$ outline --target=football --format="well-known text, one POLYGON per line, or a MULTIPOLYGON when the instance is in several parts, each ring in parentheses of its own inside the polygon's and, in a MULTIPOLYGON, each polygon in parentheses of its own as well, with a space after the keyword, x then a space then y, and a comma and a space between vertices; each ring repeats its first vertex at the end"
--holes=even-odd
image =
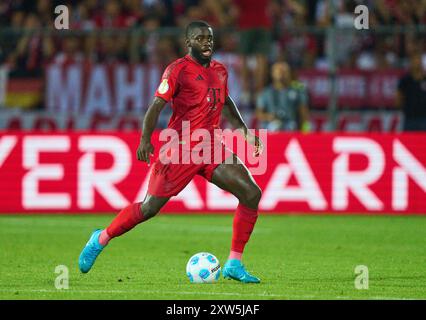
POLYGON ((186 267, 186 272, 189 279, 191 283, 214 283, 219 280, 221 267, 219 261, 213 254, 205 252, 201 252, 192 256, 189 260, 186 267))

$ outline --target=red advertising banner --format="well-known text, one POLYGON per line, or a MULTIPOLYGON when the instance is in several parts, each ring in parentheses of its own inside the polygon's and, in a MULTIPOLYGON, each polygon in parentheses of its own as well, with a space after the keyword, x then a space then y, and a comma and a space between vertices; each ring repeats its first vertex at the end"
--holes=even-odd
MULTIPOLYGON (((11 131, 40 131, 52 133, 75 131, 83 130, 84 131, 112 131, 125 132, 139 130, 141 123, 142 115, 138 113, 129 113, 113 115, 93 114, 83 115, 68 113, 56 113, 44 111, 28 111, 24 113, 14 110, 0 110, 0 130, 11 131)), ((383 132, 395 133, 401 131, 402 123, 402 113, 395 111, 360 112, 352 111, 340 111, 337 116, 337 130, 340 132, 383 132)), ((325 132, 331 130, 331 125, 329 119, 329 114, 325 111, 312 111, 309 116, 311 125, 311 132, 325 132)), ((166 126, 170 117, 170 109, 166 106, 166 110, 160 114, 159 122, 160 126, 166 126)), ((247 123, 253 123, 254 113, 244 111, 243 115, 247 123)))
MULTIPOLYGON (((305 212, 310 213, 340 213, 426 214, 426 146, 423 142, 426 138, 426 134, 306 134, 274 133, 264 137, 267 151, 259 158, 248 157, 245 161, 263 191, 260 212, 275 213, 305 212)), ((139 139, 138 133, 116 133, 18 134, 0 133, 0 213, 79 213, 86 212, 93 213, 116 212, 130 202, 141 201, 145 196, 149 175, 149 168, 145 163, 137 161, 135 154, 139 139)), ((238 200, 197 176, 178 196, 172 198, 162 211, 167 213, 186 212, 213 213, 234 211, 238 200)), ((239 156, 250 155, 252 150, 248 148, 239 156)), ((155 142, 157 153, 159 145, 155 142)), ((158 133, 153 140, 158 140, 158 133)))

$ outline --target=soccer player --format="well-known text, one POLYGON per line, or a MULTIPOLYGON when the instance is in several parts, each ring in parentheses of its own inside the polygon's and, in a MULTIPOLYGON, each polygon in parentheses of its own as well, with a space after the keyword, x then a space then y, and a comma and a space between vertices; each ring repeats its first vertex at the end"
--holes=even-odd
MULTIPOLYGON (((97 257, 112 238, 119 236, 156 215, 172 196, 177 195, 197 174, 202 176, 220 188, 229 192, 238 198, 239 202, 233 221, 233 230, 230 254, 223 268, 223 277, 247 283, 259 283, 259 279, 247 272, 241 261, 243 252, 252 232, 258 217, 258 206, 261 196, 261 190, 246 167, 237 156, 218 142, 222 138, 215 136, 214 129, 218 129, 222 112, 233 126, 241 131, 247 142, 255 147, 255 156, 259 156, 264 146, 259 138, 249 131, 234 102, 228 94, 227 71, 224 65, 212 59, 214 41, 212 28, 204 21, 195 21, 188 24, 186 31, 186 43, 188 54, 172 63, 166 68, 159 86, 143 120, 142 136, 137 151, 137 159, 149 163, 154 150, 151 140, 151 136, 156 126, 159 114, 169 100, 173 111, 168 127, 178 132, 180 140, 188 124, 191 133, 198 129, 209 132, 214 138, 209 145, 214 154, 210 156, 214 161, 199 163, 187 163, 182 161, 165 163, 160 151, 160 155, 151 168, 147 195, 143 201, 129 205, 120 212, 106 229, 94 231, 79 257, 79 269, 85 274, 91 269, 97 257)), ((192 151, 199 142, 188 142, 183 140, 178 142, 185 150, 179 158, 181 160, 192 151)))

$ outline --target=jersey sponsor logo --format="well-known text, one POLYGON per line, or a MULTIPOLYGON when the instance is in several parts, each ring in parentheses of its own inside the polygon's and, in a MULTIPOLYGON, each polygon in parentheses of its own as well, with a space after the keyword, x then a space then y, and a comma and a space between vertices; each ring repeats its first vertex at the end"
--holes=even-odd
POLYGON ((220 102, 220 96, 221 92, 220 88, 208 88, 209 96, 207 97, 207 101, 210 102, 212 102, 212 104, 210 108, 212 110, 216 110, 217 108, 216 104, 219 102, 220 102))
POLYGON ((204 80, 204 78, 200 75, 199 74, 195 80, 204 80))
POLYGON ((168 79, 164 79, 161 83, 158 89, 158 91, 160 94, 164 94, 165 93, 169 90, 168 79))

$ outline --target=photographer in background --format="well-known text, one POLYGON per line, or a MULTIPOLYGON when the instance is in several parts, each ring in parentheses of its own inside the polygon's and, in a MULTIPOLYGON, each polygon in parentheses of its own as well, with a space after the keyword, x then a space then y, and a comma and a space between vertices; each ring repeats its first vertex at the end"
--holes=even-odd
POLYGON ((403 131, 426 131, 426 73, 422 65, 422 59, 421 54, 416 53, 411 56, 410 60, 409 73, 401 78, 398 84, 398 88, 396 105, 402 110, 404 117, 403 131))
POLYGON ((273 131, 285 130, 286 131, 294 131, 299 130, 305 132, 309 131, 310 126, 309 123, 308 98, 307 92, 305 86, 299 81, 292 80, 291 71, 289 65, 285 62, 275 62, 271 68, 271 73, 272 83, 264 89, 259 95, 257 99, 256 112, 256 118, 260 121, 261 127, 273 131))

